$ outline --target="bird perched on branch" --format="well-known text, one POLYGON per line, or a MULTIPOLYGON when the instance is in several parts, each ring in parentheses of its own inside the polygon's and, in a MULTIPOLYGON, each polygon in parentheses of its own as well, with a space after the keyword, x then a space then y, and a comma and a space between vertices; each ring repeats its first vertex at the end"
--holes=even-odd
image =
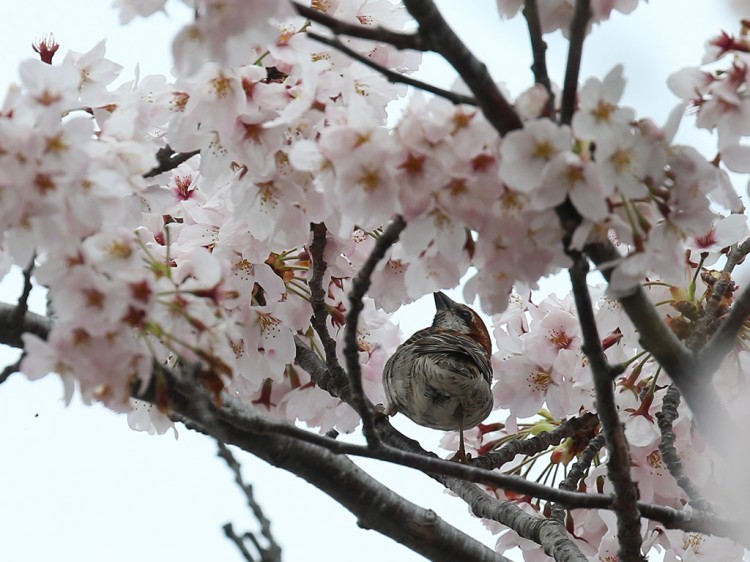
POLYGON ((432 326, 418 331, 397 348, 384 367, 383 382, 388 403, 385 412, 388 416, 400 411, 417 424, 435 429, 460 431, 460 447, 454 459, 466 462, 463 430, 475 427, 489 415, 493 408, 491 352, 491 341, 485 324, 476 312, 467 306, 457 303, 440 291, 434 294, 436 312, 432 326))

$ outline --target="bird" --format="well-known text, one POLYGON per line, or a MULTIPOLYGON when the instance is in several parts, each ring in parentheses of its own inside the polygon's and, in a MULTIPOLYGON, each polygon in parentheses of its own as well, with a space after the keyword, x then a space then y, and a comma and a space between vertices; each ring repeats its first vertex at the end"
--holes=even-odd
POLYGON ((388 416, 400 412, 420 426, 447 431, 459 430, 459 449, 453 459, 466 464, 463 430, 477 427, 493 410, 491 348, 491 340, 484 322, 474 310, 463 304, 457 303, 442 292, 434 292, 436 313, 431 326, 418 331, 400 345, 386 363, 383 370, 383 381, 387 404, 383 412, 388 416))

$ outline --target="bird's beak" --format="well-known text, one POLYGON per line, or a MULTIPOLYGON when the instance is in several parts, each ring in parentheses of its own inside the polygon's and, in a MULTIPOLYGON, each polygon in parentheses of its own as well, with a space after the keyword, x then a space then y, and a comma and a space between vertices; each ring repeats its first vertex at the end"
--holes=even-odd
POLYGON ((445 310, 453 307, 457 304, 455 302, 442 292, 434 292, 434 298, 437 311, 445 310))

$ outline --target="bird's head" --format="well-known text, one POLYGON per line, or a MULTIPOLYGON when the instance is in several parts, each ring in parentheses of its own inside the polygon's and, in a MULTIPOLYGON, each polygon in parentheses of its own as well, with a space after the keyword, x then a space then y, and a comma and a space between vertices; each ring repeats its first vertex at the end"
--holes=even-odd
POLYGON ((432 326, 441 330, 453 331, 467 335, 473 338, 491 354, 492 350, 490 337, 484 321, 473 309, 463 304, 457 303, 441 292, 434 292, 436 311, 432 326))

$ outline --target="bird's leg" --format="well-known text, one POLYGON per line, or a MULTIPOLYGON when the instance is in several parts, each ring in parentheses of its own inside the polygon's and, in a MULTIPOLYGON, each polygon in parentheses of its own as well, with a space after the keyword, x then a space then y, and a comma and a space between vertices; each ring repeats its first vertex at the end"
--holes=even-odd
POLYGON ((459 435, 459 448, 455 455, 449 460, 452 460, 464 464, 468 464, 468 459, 465 450, 463 428, 464 430, 464 416, 463 411, 459 415, 459 429, 458 427, 459 435))

